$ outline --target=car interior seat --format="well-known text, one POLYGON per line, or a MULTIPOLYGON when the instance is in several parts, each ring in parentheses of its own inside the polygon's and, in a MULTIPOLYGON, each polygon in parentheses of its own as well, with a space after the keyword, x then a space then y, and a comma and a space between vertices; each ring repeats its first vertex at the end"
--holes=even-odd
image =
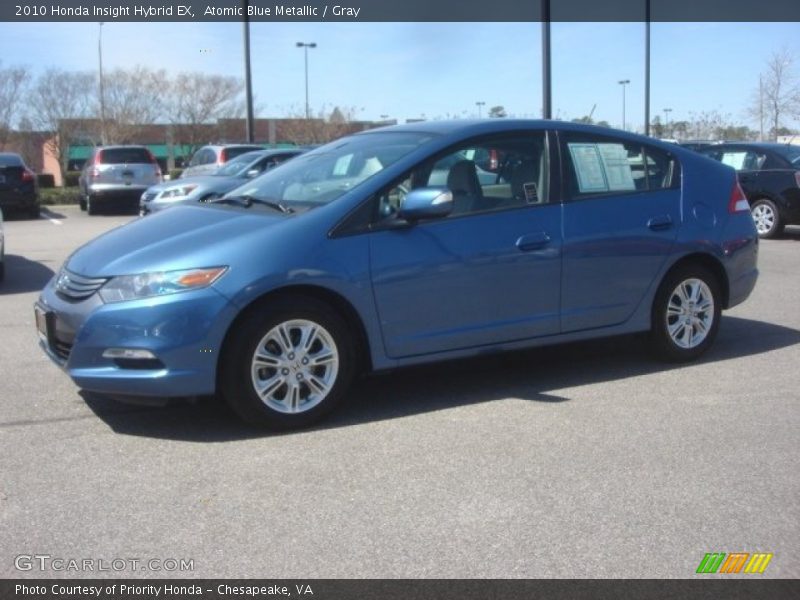
POLYGON ((475 165, 473 161, 467 160, 462 160, 457 162, 450 168, 447 179, 446 185, 453 195, 453 209, 452 214, 461 214, 474 211, 481 202, 483 196, 475 165))

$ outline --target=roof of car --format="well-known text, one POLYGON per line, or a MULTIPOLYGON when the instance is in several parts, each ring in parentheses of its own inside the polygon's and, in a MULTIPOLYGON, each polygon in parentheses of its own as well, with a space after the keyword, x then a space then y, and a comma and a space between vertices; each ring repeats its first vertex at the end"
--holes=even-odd
POLYGON ((724 142, 720 144, 716 146, 739 146, 756 148, 760 148, 768 150, 770 149, 775 150, 784 149, 787 147, 791 147, 791 144, 778 143, 774 142, 748 142, 744 141, 740 142, 733 142, 724 142))

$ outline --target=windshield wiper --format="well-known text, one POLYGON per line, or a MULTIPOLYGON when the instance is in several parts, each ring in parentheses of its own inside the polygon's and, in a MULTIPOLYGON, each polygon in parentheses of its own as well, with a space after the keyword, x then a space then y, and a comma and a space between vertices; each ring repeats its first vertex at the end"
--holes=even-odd
POLYGON ((283 213, 290 214, 295 212, 294 209, 280 202, 263 199, 248 195, 241 195, 237 196, 227 196, 213 200, 210 202, 219 203, 232 203, 249 209, 253 204, 258 204, 267 206, 283 213))

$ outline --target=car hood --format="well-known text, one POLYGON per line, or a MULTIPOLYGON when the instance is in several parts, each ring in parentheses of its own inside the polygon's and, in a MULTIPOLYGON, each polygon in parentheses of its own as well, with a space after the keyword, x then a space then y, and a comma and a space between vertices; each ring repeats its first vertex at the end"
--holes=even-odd
POLYGON ((68 259, 66 266, 72 272, 89 277, 101 277, 227 265, 234 255, 240 255, 248 237, 262 239, 269 230, 287 221, 287 217, 262 210, 244 209, 232 207, 199 205, 195 206, 181 206, 130 222, 95 239, 80 248, 68 259))

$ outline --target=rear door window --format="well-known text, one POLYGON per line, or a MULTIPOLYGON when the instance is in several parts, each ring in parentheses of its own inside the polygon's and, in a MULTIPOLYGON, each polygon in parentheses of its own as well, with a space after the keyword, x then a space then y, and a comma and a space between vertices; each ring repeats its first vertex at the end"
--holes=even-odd
POLYGON ((594 196, 627 194, 676 187, 678 181, 677 162, 675 158, 663 150, 620 139, 569 132, 561 133, 563 147, 565 191, 568 198, 577 199, 594 196))

